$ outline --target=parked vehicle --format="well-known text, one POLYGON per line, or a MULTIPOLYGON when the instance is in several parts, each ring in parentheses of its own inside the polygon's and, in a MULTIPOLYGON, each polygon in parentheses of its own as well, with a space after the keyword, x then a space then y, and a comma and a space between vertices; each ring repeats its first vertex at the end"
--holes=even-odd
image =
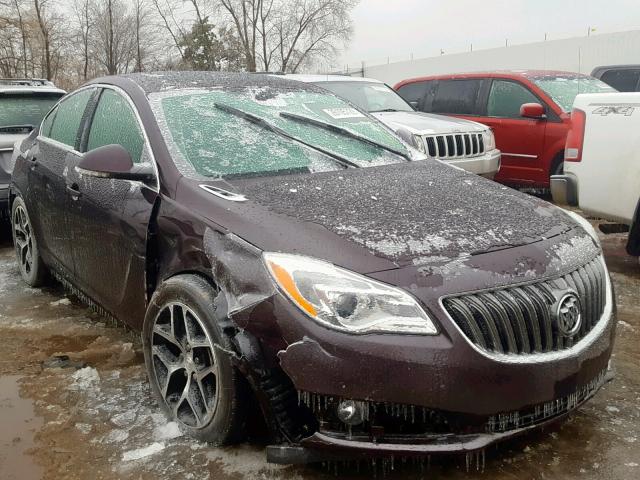
POLYGON ((442 114, 453 115, 480 122, 490 127, 495 135, 497 147, 502 153, 502 166, 495 180, 509 185, 539 188, 549 188, 550 175, 562 173, 564 147, 570 124, 570 111, 576 95, 580 93, 601 93, 615 91, 610 87, 591 77, 573 73, 542 71, 522 71, 516 72, 476 73, 424 77, 401 82, 394 87, 402 97, 421 111, 442 114))
POLYGON ((614 66, 604 66, 595 68, 591 75, 609 85, 618 91, 623 92, 640 92, 640 65, 616 65, 614 66))
POLYGON ((391 128, 407 142, 432 158, 436 158, 469 171, 492 179, 500 169, 500 151, 495 148, 495 139, 490 129, 478 123, 456 118, 417 112, 392 89, 379 80, 346 76, 308 75, 295 75, 286 75, 290 79, 315 84, 332 92, 371 114, 391 128))
POLYGON ((411 457, 453 452, 474 453, 494 443, 562 419, 598 391, 605 378, 615 333, 614 297, 595 231, 579 216, 441 162, 427 161, 379 122, 320 87, 266 75, 174 72, 107 77, 90 82, 62 100, 18 149, 11 190, 13 235, 22 278, 31 286, 42 284, 48 271, 88 301, 140 331, 152 391, 165 413, 195 437, 221 445, 242 439, 249 408, 259 405, 274 438, 266 453, 271 462, 292 463, 332 458, 411 457))
POLYGON ((11 160, 14 143, 28 135, 40 122, 44 116, 51 108, 66 92, 54 87, 52 83, 45 80, 23 79, 0 79, 0 218, 8 214, 8 196, 10 179, 13 166, 11 160))
POLYGON ((552 177, 550 186, 555 202, 579 207, 587 214, 631 226, 627 250, 631 256, 640 256, 640 153, 637 148, 638 128, 640 124, 640 93, 619 94, 579 95, 576 99, 572 115, 572 128, 567 139, 564 174, 552 177))

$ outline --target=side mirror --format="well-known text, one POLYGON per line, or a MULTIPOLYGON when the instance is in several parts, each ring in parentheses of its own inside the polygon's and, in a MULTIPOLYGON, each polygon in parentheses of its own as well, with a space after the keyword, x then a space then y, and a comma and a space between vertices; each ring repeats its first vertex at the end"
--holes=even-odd
POLYGON ((148 182, 154 178, 154 171, 147 165, 134 165, 129 152, 120 145, 113 144, 99 147, 84 154, 76 169, 80 173, 84 175, 102 178, 148 182))
POLYGON ((546 119, 546 114, 544 106, 538 103, 528 103, 522 105, 520 109, 520 115, 525 118, 537 119, 539 120, 546 119))

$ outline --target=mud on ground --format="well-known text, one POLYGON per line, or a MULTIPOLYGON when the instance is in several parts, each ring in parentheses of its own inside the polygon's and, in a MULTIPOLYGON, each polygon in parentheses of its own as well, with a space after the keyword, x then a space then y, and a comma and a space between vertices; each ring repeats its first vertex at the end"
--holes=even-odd
MULTIPOLYGON (((20 279, 5 224, 0 232, 0 479, 159 479, 306 479, 335 478, 335 472, 321 467, 283 467, 265 464, 264 445, 255 443, 220 449, 183 437, 175 423, 168 423, 152 400, 147 384, 138 336, 106 321, 66 294, 60 286, 41 289, 29 289, 20 279)), ((429 470, 414 466, 397 466, 386 478, 514 479, 625 479, 640 478, 640 266, 624 252, 624 234, 603 236, 607 259, 615 285, 619 311, 618 336, 614 358, 617 376, 591 401, 558 426, 504 444, 488 451, 484 473, 473 470, 467 473, 464 458, 434 459, 429 470)), ((369 478, 372 471, 339 470, 339 478, 369 478)))

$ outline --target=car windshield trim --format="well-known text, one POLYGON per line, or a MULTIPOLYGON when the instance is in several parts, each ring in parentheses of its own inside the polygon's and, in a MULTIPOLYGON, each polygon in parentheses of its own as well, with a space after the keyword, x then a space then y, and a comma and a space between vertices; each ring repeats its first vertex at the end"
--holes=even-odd
POLYGON ((287 112, 280 112, 280 117, 287 119, 318 127, 344 136, 376 147, 391 153, 402 157, 407 161, 411 161, 409 155, 398 150, 375 141, 365 137, 343 127, 293 113, 287 112))
POLYGON ((232 115, 242 118, 267 130, 289 140, 303 145, 327 156, 346 168, 361 168, 358 164, 340 155, 309 143, 288 133, 259 116, 228 105, 223 103, 215 102, 214 106, 218 109, 232 115))

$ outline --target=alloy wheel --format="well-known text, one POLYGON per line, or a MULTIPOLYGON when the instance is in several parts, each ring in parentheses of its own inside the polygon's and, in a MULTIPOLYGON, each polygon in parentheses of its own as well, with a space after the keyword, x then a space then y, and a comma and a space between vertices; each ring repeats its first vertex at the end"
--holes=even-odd
POLYGON ((151 342, 151 357, 156 383, 164 401, 176 420, 191 428, 203 428, 209 424, 215 413, 218 396, 218 367, 214 346, 202 322, 194 312, 184 304, 172 303, 165 306, 155 318, 151 342))
POLYGON ((30 275, 33 268, 33 240, 31 226, 24 207, 20 205, 15 208, 13 218, 14 241, 19 264, 21 269, 27 276, 30 275))

